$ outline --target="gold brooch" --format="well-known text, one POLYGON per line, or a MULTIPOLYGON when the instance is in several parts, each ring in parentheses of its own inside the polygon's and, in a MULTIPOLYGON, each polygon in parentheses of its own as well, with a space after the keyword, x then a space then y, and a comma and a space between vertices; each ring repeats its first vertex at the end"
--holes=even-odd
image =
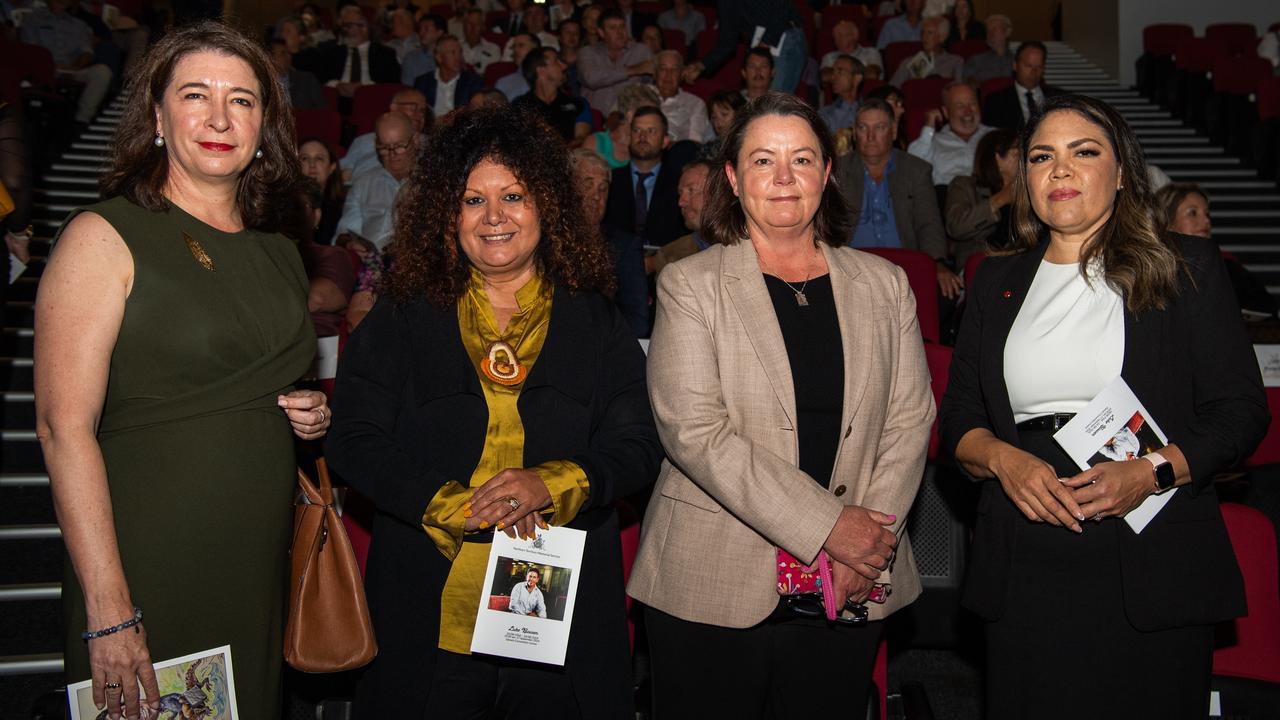
POLYGON ((183 230, 182 235, 186 243, 189 250, 196 261, 208 271, 213 271, 214 268, 213 261, 198 241, 183 230))

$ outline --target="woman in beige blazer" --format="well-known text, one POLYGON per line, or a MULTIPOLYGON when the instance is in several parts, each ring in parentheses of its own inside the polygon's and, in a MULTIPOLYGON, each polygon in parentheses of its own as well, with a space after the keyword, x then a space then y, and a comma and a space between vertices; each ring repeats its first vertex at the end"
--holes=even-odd
POLYGON ((849 218, 830 171, 833 147, 829 131, 810 107, 789 94, 769 93, 744 108, 727 134, 707 191, 704 231, 718 244, 668 267, 659 279, 657 319, 649 355, 650 395, 667 455, 648 511, 628 593, 648 606, 646 618, 653 665, 654 709, 657 720, 686 717, 766 718, 845 716, 866 704, 867 687, 884 617, 915 599, 921 589, 904 524, 921 478, 934 406, 913 297, 903 272, 880 258, 848 248, 849 218), (869 603, 870 623, 832 622, 798 613, 778 595, 777 548, 808 564, 825 550, 833 562, 833 587, 839 602, 863 603, 878 583, 891 591, 884 603, 869 603))

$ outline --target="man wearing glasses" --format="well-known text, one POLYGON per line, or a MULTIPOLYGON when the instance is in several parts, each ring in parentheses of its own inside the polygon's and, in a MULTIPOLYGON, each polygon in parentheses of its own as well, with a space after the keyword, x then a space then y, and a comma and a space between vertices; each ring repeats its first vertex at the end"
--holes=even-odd
MULTIPOLYGON (((353 178, 379 166, 380 161, 376 152, 376 132, 370 132, 358 136, 353 139, 345 155, 340 160, 344 181, 350 182, 353 178)), ((405 89, 396 93, 389 102, 388 112, 399 113, 407 117, 417 132, 422 135, 431 123, 432 119, 426 98, 419 90, 405 89)))
POLYGON ((394 230, 394 208, 397 195, 411 173, 418 154, 419 134, 407 116, 397 112, 388 112, 378 118, 375 128, 375 146, 379 165, 355 177, 345 202, 342 216, 336 226, 337 244, 344 245, 354 243, 357 250, 383 250, 390 241, 394 230))
POLYGON ((368 22, 360 8, 354 5, 347 5, 338 14, 338 25, 342 40, 329 43, 319 49, 322 57, 318 74, 327 85, 336 87, 341 97, 352 98, 358 86, 376 83, 397 83, 400 77, 400 70, 395 51, 384 45, 371 41, 368 22))

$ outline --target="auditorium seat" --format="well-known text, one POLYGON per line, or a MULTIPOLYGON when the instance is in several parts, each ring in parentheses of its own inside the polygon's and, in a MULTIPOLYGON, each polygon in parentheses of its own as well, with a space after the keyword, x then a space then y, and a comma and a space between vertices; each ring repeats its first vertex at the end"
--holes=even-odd
POLYGON ((1210 77, 1214 60, 1230 54, 1227 48, 1218 41, 1193 36, 1179 42, 1173 58, 1175 68, 1166 81, 1166 89, 1170 111, 1195 127, 1203 129, 1206 117, 1205 108, 1212 89, 1210 77))
POLYGON ((887 80, 893 77, 899 66, 902 62, 920 52, 922 46, 919 41, 904 41, 902 42, 894 42, 885 47, 882 54, 885 65, 883 77, 887 80))
POLYGON ((336 112, 339 111, 339 94, 336 87, 326 85, 322 87, 322 93, 325 99, 326 107, 336 112))
POLYGON ((1256 57, 1231 56, 1214 58, 1211 77, 1214 94, 1206 111, 1206 128, 1211 142, 1224 146, 1228 153, 1247 159, 1252 155, 1250 146, 1251 130, 1259 118, 1256 102, 1256 92, 1262 80, 1273 75, 1270 61, 1256 57))
POLYGON ((1280 419, 1280 388, 1274 387, 1265 388, 1268 407, 1272 420, 1262 441, 1252 454, 1245 461, 1245 465, 1251 467, 1280 463, 1280 419))
POLYGON ((859 97, 864 98, 871 92, 877 88, 887 84, 887 79, 865 79, 859 89, 859 97))
POLYGON ((676 51, 683 57, 687 56, 688 47, 687 40, 683 31, 676 29, 662 29, 664 49, 668 49, 676 51))
POLYGON ((943 103, 942 92, 944 87, 952 81, 952 78, 932 76, 924 78, 908 80, 903 85, 901 89, 903 95, 904 105, 908 110, 920 109, 925 111, 941 107, 943 103))
POLYGON ((1243 575, 1248 611, 1246 616, 1219 625, 1213 659, 1214 687, 1222 693, 1223 717, 1274 717, 1275 708, 1280 707, 1280 568, 1277 561, 1276 531, 1272 523, 1260 510, 1225 501, 1221 507, 1231 544, 1243 575), (1232 694, 1239 690, 1239 700, 1232 694))
MULTIPOLYGON (((925 347, 926 358, 930 372, 931 388, 936 406, 940 406, 941 401, 947 387, 949 376, 949 368, 953 352, 952 348, 938 343, 926 342, 925 347)), ((940 444, 937 419, 935 419, 930 434, 927 456, 930 461, 936 461, 940 444)))
POLYGON ((1229 49, 1234 54, 1250 57, 1256 56, 1256 50, 1259 40, 1255 26, 1249 23, 1239 23, 1230 22, 1210 24, 1205 29, 1204 38, 1229 49))
POLYGON ((1148 99, 1163 105, 1167 100, 1165 85, 1170 73, 1174 70, 1173 56, 1180 41, 1195 36, 1191 25, 1175 23, 1163 23, 1146 26, 1143 31, 1143 54, 1135 63, 1137 86, 1140 93, 1148 99))
POLYGON ((998 92, 1003 89, 1012 86, 1014 81, 1012 77, 1000 77, 992 78, 982 82, 979 89, 980 99, 984 99, 994 93, 998 92))
POLYGON ((916 301, 917 315, 924 341, 935 343, 939 342, 939 314, 936 263, 926 253, 914 250, 887 248, 864 248, 865 252, 878 255, 901 267, 905 272, 916 301))
MULTIPOLYGON (((623 568, 623 585, 627 583, 638 552, 640 541, 640 518, 630 504, 622 500, 616 502, 620 532, 620 539, 623 568)), ((630 644, 633 651, 635 647, 635 635, 632 598, 628 594, 625 598, 628 622, 628 632, 630 644)))
POLYGON ((1259 122, 1253 129, 1253 138, 1252 145, 1259 175, 1263 178, 1274 180, 1280 173, 1280 76, 1273 76, 1262 79, 1256 92, 1259 122))
POLYGON ((491 62, 486 68, 483 76, 485 87, 494 87, 498 80, 516 71, 518 67, 514 62, 506 61, 491 62))
POLYGON ((454 16, 453 3, 435 3, 428 6, 428 14, 433 14, 448 19, 454 16))
POLYGON ((965 265, 963 278, 966 288, 970 288, 976 275, 979 266, 983 260, 987 257, 987 253, 982 251, 978 251, 971 254, 967 259, 965 265))
POLYGON ((971 57, 985 52, 990 48, 984 39, 971 38, 966 40, 958 40, 948 44, 947 51, 966 60, 971 57))
POLYGON ((334 148, 340 146, 341 141, 342 119, 335 109, 324 108, 314 109, 304 108, 294 110, 295 125, 297 137, 318 137, 334 148))
POLYGON ((355 126, 357 135, 373 132, 377 118, 388 111, 391 99, 396 93, 408 87, 397 83, 376 83, 358 87, 353 97, 352 110, 350 121, 355 126))
POLYGON ((508 40, 508 35, 502 32, 489 30, 482 33, 482 38, 493 43, 498 47, 499 51, 504 51, 508 40))

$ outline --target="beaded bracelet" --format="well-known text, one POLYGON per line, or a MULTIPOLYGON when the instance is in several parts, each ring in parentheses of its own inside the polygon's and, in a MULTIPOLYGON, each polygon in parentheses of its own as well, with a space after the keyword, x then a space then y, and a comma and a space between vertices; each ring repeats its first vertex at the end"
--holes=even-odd
POLYGON ((116 633, 130 627, 135 627, 135 633, 140 631, 136 627, 142 621, 143 615, 142 610, 135 605, 133 617, 119 624, 100 630, 89 632, 88 631, 81 633, 81 637, 84 642, 116 633))

